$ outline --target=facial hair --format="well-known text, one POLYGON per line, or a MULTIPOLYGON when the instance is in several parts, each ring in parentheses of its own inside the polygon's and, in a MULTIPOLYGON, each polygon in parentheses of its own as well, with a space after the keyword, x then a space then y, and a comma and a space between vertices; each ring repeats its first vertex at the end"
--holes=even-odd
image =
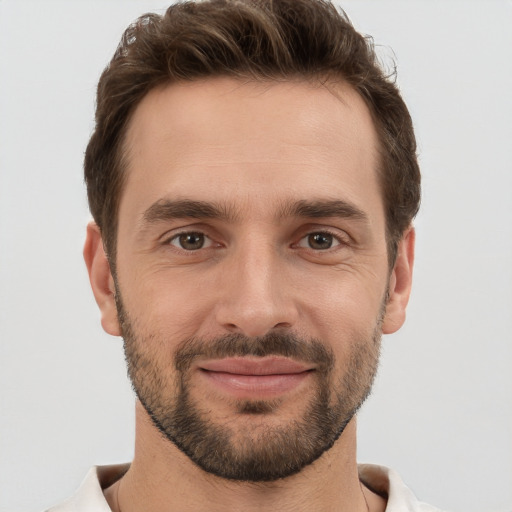
POLYGON ((148 348, 152 346, 169 346, 165 339, 159 339, 156 334, 138 332, 136 319, 130 318, 122 303, 121 296, 117 292, 116 300, 129 376, 135 393, 156 427, 165 438, 173 443, 204 471, 226 479, 255 482, 272 481, 293 475, 316 460, 335 443, 357 411, 369 395, 378 367, 383 306, 372 335, 350 341, 350 350, 343 375, 335 378, 334 371, 337 366, 334 354, 325 344, 314 338, 306 339, 285 331, 275 331, 261 337, 251 338, 238 334, 230 334, 214 339, 191 338, 182 340, 177 346, 172 363, 166 363, 148 348), (281 423, 265 420, 279 414, 280 400, 236 400, 236 415, 254 418, 254 427, 236 429, 236 422, 214 422, 208 407, 199 405, 192 395, 193 385, 191 367, 198 358, 215 359, 244 356, 283 356, 314 366, 314 391, 302 413, 297 413, 296 417, 281 423))

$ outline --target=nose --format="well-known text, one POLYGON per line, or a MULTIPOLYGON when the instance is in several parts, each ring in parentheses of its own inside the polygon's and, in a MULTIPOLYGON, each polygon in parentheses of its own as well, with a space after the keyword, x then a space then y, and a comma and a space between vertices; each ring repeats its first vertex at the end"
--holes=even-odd
POLYGON ((286 263, 274 248, 269 244, 263 249, 260 243, 259 247, 247 247, 233 254, 226 263, 219 292, 220 297, 216 305, 215 315, 217 324, 224 330, 250 337, 263 336, 273 329, 282 328, 290 328, 296 324, 298 317, 297 306, 293 297, 291 283, 285 267, 286 263))

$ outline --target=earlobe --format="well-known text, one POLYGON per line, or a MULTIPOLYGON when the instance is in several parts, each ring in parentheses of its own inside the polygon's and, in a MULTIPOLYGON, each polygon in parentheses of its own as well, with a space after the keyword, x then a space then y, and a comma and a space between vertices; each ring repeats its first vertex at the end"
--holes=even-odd
POLYGON ((406 314, 406 310, 412 286, 412 278, 414 259, 415 235, 414 228, 410 227, 404 234, 399 244, 398 248, 396 261, 389 280, 389 292, 387 305, 382 328, 383 334, 390 334, 399 330, 405 321, 406 314))
POLYGON ((101 234, 99 228, 94 222, 90 222, 87 227, 86 239, 83 252, 84 258, 86 264, 93 293, 101 313, 101 323, 104 330, 109 334, 116 336, 120 336, 121 332, 119 324, 115 299, 115 288, 113 278, 107 256, 104 250, 101 234))

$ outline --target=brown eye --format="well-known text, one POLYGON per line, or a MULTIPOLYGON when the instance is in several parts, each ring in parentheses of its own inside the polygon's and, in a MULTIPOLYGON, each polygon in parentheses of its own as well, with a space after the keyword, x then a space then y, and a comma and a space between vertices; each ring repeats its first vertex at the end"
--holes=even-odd
POLYGON ((338 238, 328 232, 314 232, 302 238, 297 246, 312 249, 318 251, 327 250, 333 247, 340 245, 340 242, 338 238))
POLYGON ((197 232, 190 232, 177 235, 169 242, 174 246, 188 251, 192 251, 202 249, 210 241, 203 233, 197 232))
POLYGON ((327 233, 316 233, 308 235, 308 244, 310 248, 317 250, 325 250, 331 248, 333 244, 334 240, 333 236, 327 233))

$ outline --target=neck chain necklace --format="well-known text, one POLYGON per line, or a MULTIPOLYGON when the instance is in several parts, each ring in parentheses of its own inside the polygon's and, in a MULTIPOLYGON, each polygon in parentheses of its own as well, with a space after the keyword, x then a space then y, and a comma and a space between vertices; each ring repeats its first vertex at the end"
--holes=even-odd
POLYGON ((366 508, 366 512, 370 512, 370 510, 368 502, 363 488, 363 484, 359 480, 361 492, 363 496, 365 502, 366 508))
POLYGON ((121 509, 119 503, 119 489, 121 481, 119 481, 116 487, 115 498, 115 500, 116 512, 121 512, 121 509))

